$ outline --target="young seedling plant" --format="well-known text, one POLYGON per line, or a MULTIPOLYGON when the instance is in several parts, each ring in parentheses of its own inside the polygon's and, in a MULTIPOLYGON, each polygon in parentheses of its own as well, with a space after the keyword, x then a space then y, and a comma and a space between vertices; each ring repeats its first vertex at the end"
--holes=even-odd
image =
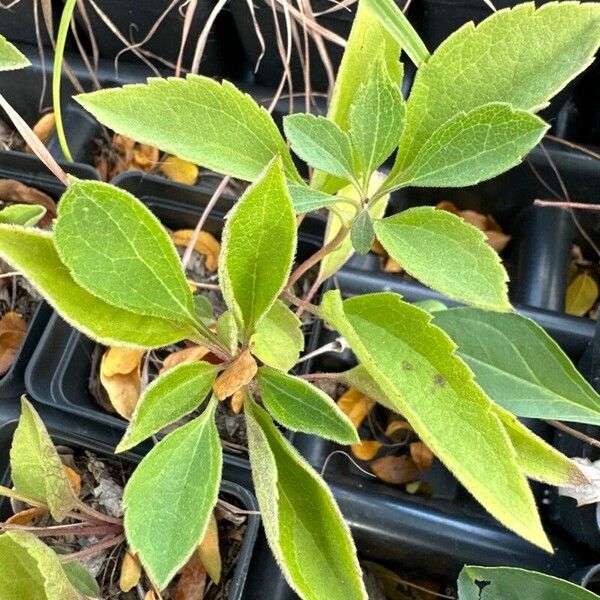
MULTIPOLYGON (((510 311, 504 267, 481 233, 452 213, 421 206, 384 218, 390 193, 405 187, 469 186, 514 167, 540 140, 549 127, 537 114, 559 90, 590 64, 600 42, 600 4, 550 3, 536 10, 532 2, 495 13, 479 25, 465 24, 430 55, 392 0, 360 0, 327 117, 299 114, 284 118, 285 141, 268 113, 228 81, 220 83, 201 76, 162 80, 80 95, 75 99, 103 124, 118 133, 251 185, 226 217, 218 270, 220 288, 228 309, 212 330, 200 319, 175 248, 158 220, 134 196, 109 184, 68 178, 52 233, 17 225, 0 225, 0 255, 24 274, 68 322, 102 344, 152 349, 187 339, 207 347, 218 361, 182 363, 163 374, 144 390, 117 453, 131 448, 202 406, 201 414, 166 436, 147 454, 127 484, 123 498, 125 539, 158 589, 164 589, 201 541, 217 498, 223 457, 214 418, 216 405, 234 393, 243 393, 250 462, 267 540, 289 584, 303 599, 366 599, 355 547, 331 492, 277 427, 318 435, 343 444, 358 442, 356 429, 329 397, 302 377, 289 374, 304 349, 297 312, 310 311, 345 338, 359 365, 336 376, 407 419, 417 434, 493 517, 522 537, 551 553, 553 548, 544 531, 527 478, 570 487, 586 482, 578 466, 525 428, 516 416, 600 423, 600 399, 558 347, 535 323, 510 311), (311 303, 321 283, 343 266, 353 252, 367 253, 376 239, 407 272, 432 288, 469 306, 430 313, 387 291, 344 299, 337 290, 325 292, 318 305, 311 303), (330 214, 324 244, 314 256, 294 268, 298 215, 324 209, 330 214), (419 68, 408 100, 399 92, 402 78, 401 48, 419 68), (317 264, 318 278, 305 298, 293 295, 294 283, 317 264), (308 184, 298 173, 289 147, 314 170, 308 184), (378 170, 391 156, 394 162, 388 173, 378 170)), ((3 41, 0 56, 7 67, 23 66, 19 53, 3 41)), ((45 501, 53 495, 53 479, 48 477, 45 501)), ((31 557, 30 546, 23 541, 21 553, 31 557)), ((38 580, 48 587, 49 570, 38 580)))

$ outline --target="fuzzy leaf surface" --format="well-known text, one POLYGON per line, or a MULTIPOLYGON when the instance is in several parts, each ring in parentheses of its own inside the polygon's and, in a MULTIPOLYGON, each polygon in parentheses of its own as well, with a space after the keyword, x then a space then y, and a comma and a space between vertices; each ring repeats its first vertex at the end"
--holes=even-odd
POLYGON ((74 98, 104 125, 141 143, 152 145, 167 153, 223 174, 253 182, 259 176, 275 155, 281 156, 287 177, 296 182, 301 181, 285 143, 271 116, 250 97, 225 79, 221 84, 204 76, 189 75, 184 79, 149 79, 147 84, 137 84, 80 95, 74 98))
POLYGON ((279 370, 287 372, 295 365, 304 346, 304 335, 301 328, 302 324, 299 318, 280 300, 276 300, 272 307, 259 324, 250 340, 250 347, 253 355, 266 364, 279 370))
POLYGON ((598 600, 600 596, 568 581, 544 574, 523 569, 507 567, 484 567, 467 565, 462 570, 458 579, 458 591, 460 600, 508 600, 514 598, 522 598, 523 590, 527 590, 527 600, 598 600), (487 585, 483 586, 479 583, 484 581, 487 585))
POLYGON ((289 184, 288 189, 293 203, 294 209, 297 214, 303 214, 307 213, 331 206, 338 202, 338 198, 334 195, 325 193, 307 186, 295 184, 289 184))
POLYGON ((246 401, 245 406, 247 421, 249 448, 253 480, 267 538, 272 551, 290 586, 305 600, 366 600, 366 595, 353 543, 348 529, 328 487, 276 428, 266 412, 252 401, 246 401))
POLYGON ((516 110, 507 104, 491 103, 474 109, 467 113, 459 113, 434 131, 423 144, 409 166, 401 172, 390 176, 389 186, 446 187, 462 187, 475 184, 499 174, 518 164, 527 153, 539 142, 549 126, 537 116, 521 110, 516 110))
POLYGON ((2 567, 0 571, 0 599, 5 600, 44 599, 79 600, 80 596, 67 577, 61 565, 55 552, 41 541, 32 533, 21 531, 12 531, 0 534, 0 563, 2 567))
POLYGON ((600 397, 576 369, 570 360, 546 332, 530 319, 514 313, 501 314, 468 308, 457 308, 435 314, 435 324, 448 333, 458 345, 457 352, 474 372, 478 383, 494 401, 518 416, 600 424, 600 397))
POLYGON ((210 391, 217 374, 217 367, 206 362, 196 361, 197 362, 181 363, 168 370, 146 387, 138 401, 126 432, 115 451, 120 452, 133 447, 170 424, 174 423, 194 410, 203 402, 210 391))
POLYGON ((281 161, 277 158, 267 168, 259 180, 249 188, 228 215, 222 239, 222 249, 219 262, 219 278, 226 303, 236 318, 241 333, 248 339, 253 332, 255 326, 271 307, 282 290, 290 273, 296 248, 296 219, 292 203, 286 187, 281 161))
POLYGON ((0 34, 0 72, 19 69, 30 66, 30 61, 12 44, 6 40, 7 39, 0 34))
POLYGON ((101 596, 101 590, 95 578, 87 568, 80 561, 73 561, 62 565, 63 571, 75 589, 82 593, 87 598, 99 599, 101 596))
POLYGON ((83 288, 108 303, 140 314, 162 318, 184 323, 194 322, 194 303, 179 258, 172 241, 157 218, 134 196, 109 184, 92 181, 77 181, 70 186, 61 199, 54 231, 55 243, 62 262, 69 268, 74 279, 83 288))
POLYGON ((455 355, 456 345, 443 331, 431 323, 432 315, 403 301, 399 295, 390 293, 369 294, 343 301, 338 291, 329 291, 324 296, 321 306, 322 316, 344 336, 361 364, 375 381, 385 396, 387 406, 391 406, 408 420, 420 438, 489 512, 502 523, 526 539, 549 550, 550 544, 543 530, 530 488, 518 465, 515 452, 490 400, 476 383, 467 365, 455 355))
POLYGON ((392 153, 398 145, 404 124, 405 104, 398 83, 391 79, 384 64, 379 60, 371 70, 371 77, 359 89, 350 110, 350 124, 349 135, 354 149, 358 157, 363 175, 368 176, 384 162, 392 153))
POLYGON ((214 398, 200 416, 166 436, 146 455, 129 480, 125 488, 123 499, 125 532, 132 552, 137 553, 148 574, 159 588, 163 589, 187 561, 202 539, 218 497, 222 466, 222 451, 214 418, 216 403, 214 398))
POLYGON ((389 255, 411 275, 433 289, 449 297, 477 306, 498 310, 510 309, 507 291, 507 275, 496 252, 490 247, 481 231, 450 212, 427 207, 415 207, 376 222, 375 227, 377 238, 389 255))
MULTIPOLYGON (((354 250, 350 236, 347 236, 335 250, 326 255, 320 264, 319 279, 325 280, 339 270, 354 254, 354 250)), ((342 224, 340 216, 346 221, 350 221, 356 213, 355 208, 346 202, 340 202, 336 205, 337 213, 329 212, 324 241, 324 245, 333 240, 338 233, 342 224)), ((384 215, 389 198, 388 196, 371 205, 368 210, 372 220, 379 219, 384 215)), ((375 172, 372 176, 369 185, 369 193, 374 192, 385 178, 382 174, 375 172)), ((338 193, 343 196, 358 199, 358 194, 353 186, 347 186, 338 193)))
POLYGON ((0 210, 0 223, 7 224, 12 224, 26 226, 33 226, 42 219, 46 212, 46 208, 39 205, 35 205, 15 204, 0 210))
POLYGON ((586 480, 576 463, 562 454, 542 439, 533 433, 512 414, 498 406, 494 406, 494 411, 502 423, 517 454, 517 461, 522 471, 527 477, 553 485, 563 485, 574 486, 584 484, 586 480))
POLYGON ((14 486, 17 491, 47 505, 54 519, 59 522, 63 520, 67 514, 75 505, 75 498, 64 471, 63 465, 48 433, 38 414, 29 402, 23 398, 22 403, 22 413, 14 435, 10 453, 11 473, 14 486))
POLYGON ((300 431, 321 436, 343 444, 355 443, 359 441, 358 435, 352 423, 327 394, 307 381, 268 367, 261 367, 258 371, 257 378, 262 399, 266 408, 276 421, 293 431, 300 431))
POLYGON ((505 102, 517 109, 536 111, 546 106, 549 100, 569 81, 589 65, 600 42, 600 6, 594 3, 584 4, 566 2, 547 4, 536 10, 533 3, 521 4, 512 9, 499 10, 477 26, 470 21, 442 43, 427 62, 419 68, 407 105, 407 122, 400 145, 401 149, 394 172, 402 170, 412 162, 419 151, 438 128, 460 112, 466 112, 491 102, 505 102))
POLYGON ((350 233, 350 237, 353 249, 358 253, 362 255, 367 254, 370 250, 375 240, 375 232, 372 219, 368 208, 363 208, 352 222, 350 233))
POLYGON ((53 243, 51 235, 44 232, 16 226, 0 225, 0 255, 9 263, 24 274, 27 278, 66 321, 92 338, 108 346, 126 345, 151 348, 167 345, 194 335, 194 331, 189 327, 160 318, 143 316, 109 304, 87 292, 74 281, 67 267, 62 263, 53 243))
POLYGON ((352 156, 352 149, 349 137, 336 123, 324 117, 310 114, 295 114, 284 117, 284 131, 294 153, 310 165, 327 173, 345 180, 352 179, 355 171, 352 156))

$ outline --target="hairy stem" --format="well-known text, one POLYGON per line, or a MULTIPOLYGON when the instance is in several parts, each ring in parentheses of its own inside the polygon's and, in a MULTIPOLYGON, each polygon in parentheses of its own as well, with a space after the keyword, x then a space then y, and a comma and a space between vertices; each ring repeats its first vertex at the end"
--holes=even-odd
POLYGON ((327 243, 311 256, 298 266, 290 276, 286 287, 290 288, 309 270, 326 256, 337 249, 349 233, 349 228, 342 226, 334 238, 327 243))
POLYGON ((67 563, 95 556, 100 553, 109 548, 119 544, 125 540, 124 534, 120 534, 120 535, 109 537, 78 552, 66 555, 59 555, 59 561, 62 563, 67 563))
POLYGON ((74 161, 69 149, 63 125, 60 98, 62 66, 67 35, 69 30, 69 26, 77 0, 66 0, 64 8, 62 13, 57 36, 52 79, 52 85, 53 107, 55 118, 55 125, 57 134, 62 151, 68 161, 74 161))
POLYGON ((11 531, 9 530, 25 531, 33 533, 38 537, 59 536, 76 535, 83 536, 114 535, 123 533, 123 526, 109 523, 103 524, 93 524, 79 523, 41 527, 3 523, 0 526, 0 530, 11 531))

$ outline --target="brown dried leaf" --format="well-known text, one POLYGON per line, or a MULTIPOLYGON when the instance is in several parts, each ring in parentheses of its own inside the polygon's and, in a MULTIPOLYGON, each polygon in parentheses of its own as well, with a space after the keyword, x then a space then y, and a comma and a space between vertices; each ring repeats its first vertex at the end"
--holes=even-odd
POLYGON ((388 258, 385 263, 384 270, 384 272, 393 273, 399 273, 403 271, 403 269, 398 262, 396 262, 393 258, 389 257, 388 258))
MULTIPOLYGON (((48 141, 55 129, 55 117, 53 112, 44 114, 33 127, 33 131, 43 144, 47 144, 48 141)), ((26 152, 33 153, 32 149, 27 145, 26 152)))
POLYGON ((173 599, 176 600, 197 600, 204 597, 206 582, 206 572, 199 558, 197 553, 194 553, 183 569, 180 577, 176 584, 173 599))
POLYGON ((203 346, 192 346, 172 353, 165 358, 163 365, 160 371, 161 374, 178 364, 192 362, 201 360, 209 353, 209 349, 203 346))
POLYGON ((162 173, 170 179, 179 183, 190 185, 194 185, 198 179, 199 169, 197 165, 181 159, 175 156, 168 156, 161 164, 159 168, 162 173))
POLYGON ((439 210, 444 210, 448 212, 450 212, 454 214, 458 214, 460 212, 458 208, 457 208, 455 204, 449 201, 442 201, 437 204, 435 208, 439 210))
POLYGON ((49 511, 45 508, 41 507, 33 507, 21 511, 13 515, 5 521, 7 524, 24 526, 28 525, 35 519, 47 513, 49 511))
POLYGON ((372 245, 371 251, 378 255, 382 257, 386 257, 387 253, 383 247, 377 239, 375 239, 372 245))
MULTIPOLYGON (((220 243, 209 233, 205 231, 201 231, 194 247, 195 251, 205 256, 205 262, 206 268, 210 271, 216 271, 221 247, 220 243)), ((188 246, 195 232, 190 229, 185 229, 172 232, 171 237, 174 244, 184 248, 188 246)))
POLYGON ((214 583, 218 584, 221 577, 222 565, 219 544, 219 537, 217 521, 213 512, 207 529, 201 543, 198 547, 198 556, 204 568, 214 583))
POLYGON ((411 443, 409 447, 411 457, 418 469, 422 472, 428 470, 431 466, 433 462, 434 456, 431 450, 421 441, 411 443))
POLYGON ((112 143, 114 148, 118 153, 128 157, 132 153, 136 143, 135 140, 123 135, 119 134, 115 134, 112 143))
POLYGON ((243 407, 245 397, 245 393, 243 388, 241 388, 232 395, 231 400, 231 409, 234 414, 239 414, 243 407))
POLYGON ((599 293, 598 285, 596 281, 588 272, 585 271, 578 274, 569 285, 567 289, 565 304, 565 312, 570 315, 583 316, 591 310, 598 299, 599 293))
POLYGON ((124 554, 121 566, 119 585, 122 592, 127 593, 139 583, 141 576, 141 565, 137 557, 128 550, 124 554))
POLYGON ((489 244, 497 253, 501 252, 507 245, 511 241, 511 236, 498 231, 492 230, 487 230, 485 233, 489 244))
POLYGON ((137 144, 132 151, 132 158, 129 165, 129 169, 140 169, 147 172, 152 170, 157 164, 159 160, 159 152, 158 148, 144 144, 137 144))
POLYGON ((356 428, 358 428, 366 416, 375 405, 375 401, 366 396, 356 388, 349 388, 337 401, 338 406, 348 417, 356 428))
POLYGON ((75 496, 79 496, 81 492, 81 477, 77 471, 66 465, 63 465, 63 469, 75 496))
POLYGON ((486 231, 488 228, 488 220, 487 216, 472 210, 463 210, 458 213, 461 218, 468 223, 481 230, 482 231, 486 231))
POLYGON ((370 467, 373 473, 381 480, 391 484, 402 484, 407 483, 415 479, 418 475, 419 471, 416 465, 410 456, 406 455, 397 456, 389 455, 374 460, 370 463, 370 467))
POLYGON ((56 203, 52 198, 43 192, 35 188, 26 185, 19 181, 8 179, 0 179, 0 201, 4 202, 37 205, 43 206, 46 210, 46 213, 39 223, 42 227, 50 224, 56 216, 56 203))
POLYGON ((351 450, 355 457, 356 457, 360 460, 368 461, 374 458, 381 447, 381 443, 375 440, 366 440, 355 444, 351 444, 351 450))
MULTIPOLYGON (((101 361, 100 370, 100 380, 107 393, 112 406, 119 415, 128 420, 130 419, 132 415, 140 395, 141 388, 140 369, 139 367, 140 363, 129 372, 125 373, 119 373, 114 371, 114 365, 110 360, 110 353, 114 350, 123 350, 115 348, 109 348, 104 354, 101 361), (106 375, 107 363, 109 372, 114 373, 111 375, 106 375)), ((131 364, 127 360, 123 363, 116 361, 116 365, 123 364, 125 369, 131 364)))
POLYGON ((158 600, 158 598, 153 590, 149 590, 146 594, 144 598, 144 600, 158 600))
POLYGON ((139 369, 143 357, 144 351, 140 350, 127 348, 112 347, 107 349, 104 355, 103 370, 104 375, 110 377, 117 374, 127 374, 135 369, 139 369))
POLYGON ((223 400, 232 395, 239 389, 252 381, 257 371, 257 364, 249 349, 245 349, 225 369, 216 380, 213 385, 213 391, 219 400, 223 400))
POLYGON ((388 425, 385 431, 385 435, 393 441, 398 443, 406 441, 410 434, 413 430, 412 426, 407 421, 400 419, 393 419, 388 425))
POLYGON ((27 325, 21 316, 14 312, 9 310, 0 320, 0 375, 6 373, 13 364, 24 337, 26 331, 27 325))

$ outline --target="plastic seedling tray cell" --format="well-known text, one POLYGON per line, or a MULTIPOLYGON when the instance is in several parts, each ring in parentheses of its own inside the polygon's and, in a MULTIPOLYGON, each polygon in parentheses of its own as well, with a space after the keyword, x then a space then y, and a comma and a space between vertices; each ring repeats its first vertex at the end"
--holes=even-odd
MULTIPOLYGON (((219 497, 247 512, 247 527, 236 562, 232 578, 228 585, 228 600, 240 600, 243 595, 251 559, 257 536, 260 518, 256 512, 258 508, 256 500, 247 487, 228 479, 227 467, 226 466, 219 497)), ((64 445, 80 451, 86 450, 101 455, 112 455, 112 447, 74 427, 65 427, 65 425, 56 413, 43 411, 41 415, 55 444, 64 445)), ((15 429, 17 425, 17 410, 7 411, 4 407, 0 414, 0 484, 10 485, 9 451, 15 429)), ((9 499, 0 498, 0 520, 3 520, 12 514, 9 499)), ((121 455, 123 461, 136 464, 142 459, 142 455, 135 452, 128 452, 121 455)))
MULTIPOLYGON (((103 424, 109 428, 123 431, 128 424, 125 420, 102 409, 89 391, 89 381, 95 342, 66 325, 60 318, 53 318, 44 334, 43 338, 27 369, 26 382, 28 392, 37 401, 103 424)), ((146 204, 167 228, 171 229, 194 228, 203 209, 214 191, 214 187, 200 186, 193 188, 173 183, 161 178, 135 173, 129 173, 117 178, 114 183, 132 193, 146 204)), ((319 249, 325 226, 324 220, 315 217, 303 220, 297 255, 299 262, 319 249)), ((233 198, 223 196, 209 217, 204 229, 219 239, 223 226, 223 217, 232 205, 233 198)), ((312 342, 308 338, 307 347, 312 342)))
MULTIPOLYGON (((38 37, 36 33, 36 23, 34 9, 34 4, 38 4, 39 41, 47 48, 51 48, 52 44, 44 20, 42 9, 37 0, 20 0, 17 2, 3 2, 0 8, 0 34, 19 46, 24 43, 28 44, 37 45, 38 41, 38 37)), ((54 35, 56 35, 58 25, 57 10, 52 2, 53 10, 53 15, 54 35)))
MULTIPOLYGON (((44 302, 39 302, 29 323, 25 338, 12 366, 0 379, 0 400, 12 400, 25 391, 24 374, 27 365, 37 345, 51 313, 49 306, 44 302)), ((16 152, 0 152, 0 179, 13 179, 40 190, 57 201, 65 187, 32 155, 16 152)), ((71 164, 62 166, 70 173, 81 178, 89 178, 93 179, 97 177, 95 170, 84 165, 71 164)))

